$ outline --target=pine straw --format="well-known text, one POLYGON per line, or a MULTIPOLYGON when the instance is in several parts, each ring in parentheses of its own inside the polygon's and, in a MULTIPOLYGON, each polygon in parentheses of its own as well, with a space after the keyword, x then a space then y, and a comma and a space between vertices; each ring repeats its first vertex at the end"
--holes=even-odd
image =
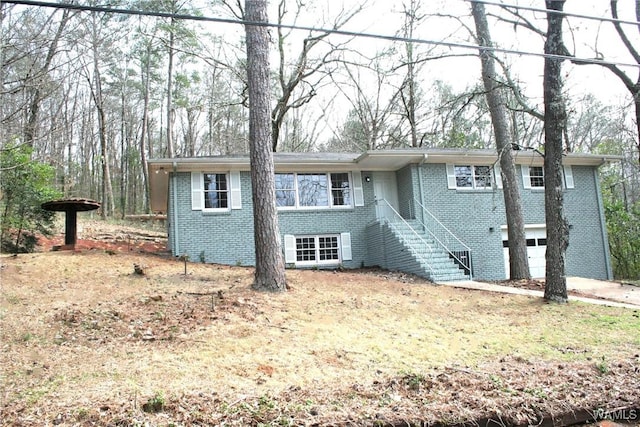
POLYGON ((557 415, 579 410, 640 404, 640 316, 637 311, 580 304, 550 305, 533 298, 501 295, 434 286, 412 276, 380 272, 352 272, 288 271, 291 292, 281 295, 259 294, 250 290, 253 269, 189 263, 187 276, 181 261, 138 253, 89 250, 73 253, 46 253, 2 258, 2 284, 0 304, 3 385, 0 418, 12 425, 183 425, 341 425, 461 422, 490 417, 506 424, 537 423, 544 415, 557 415), (145 276, 134 274, 133 264, 144 266, 145 276))

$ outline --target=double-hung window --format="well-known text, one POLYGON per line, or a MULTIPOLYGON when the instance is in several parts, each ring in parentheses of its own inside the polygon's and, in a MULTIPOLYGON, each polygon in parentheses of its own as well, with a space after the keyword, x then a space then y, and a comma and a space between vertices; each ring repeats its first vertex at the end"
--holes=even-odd
POLYGON ((316 208, 349 207, 353 206, 352 184, 349 173, 277 173, 275 177, 276 197, 276 205, 281 208, 316 208))
POLYGON ((228 209, 228 204, 229 196, 228 192, 227 175, 222 173, 203 173, 204 183, 204 205, 205 209, 228 209))
POLYGON ((490 166, 484 165, 452 165, 454 166, 449 165, 449 169, 448 173, 451 177, 455 179, 455 189, 490 189, 492 186, 492 171, 490 166), (451 175, 451 167, 453 170, 453 174, 451 175))
POLYGON ((296 193, 295 178, 294 174, 275 174, 276 202, 277 207, 296 207, 296 193))
MULTIPOLYGON (((544 166, 534 166, 522 165, 521 168, 524 189, 543 189, 545 186, 544 166)), ((563 173, 563 180, 562 184, 565 189, 571 189, 575 188, 572 165, 564 165, 562 169, 563 173)))
POLYGON ((191 172, 191 200, 192 210, 215 212, 227 212, 233 209, 242 209, 241 179, 240 172, 231 170, 229 173, 211 172, 191 172))
POLYGON ((544 176, 544 171, 543 167, 539 166, 530 166, 529 169, 529 176, 530 184, 531 188, 544 188, 545 183, 544 176))

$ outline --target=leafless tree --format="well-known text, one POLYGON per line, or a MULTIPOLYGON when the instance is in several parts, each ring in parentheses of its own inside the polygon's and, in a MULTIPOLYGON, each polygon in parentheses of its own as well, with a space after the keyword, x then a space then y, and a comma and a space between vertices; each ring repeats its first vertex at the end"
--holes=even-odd
POLYGON ((87 23, 90 45, 90 50, 92 63, 86 65, 85 74, 88 81, 93 101, 96 108, 98 130, 98 134, 100 145, 100 160, 102 171, 102 186, 101 193, 102 203, 101 214, 104 219, 112 215, 115 209, 115 204, 111 178, 110 166, 109 143, 107 135, 107 131, 105 97, 103 91, 103 79, 101 73, 100 60, 102 53, 102 47, 104 47, 104 40, 101 36, 100 31, 102 27, 101 18, 98 17, 96 12, 91 12, 90 19, 87 23))
MULTIPOLYGON (((640 164, 640 67, 638 70, 638 75, 634 81, 631 77, 617 66, 613 64, 604 65, 617 77, 621 80, 631 95, 633 100, 635 111, 636 137, 636 146, 638 154, 638 164, 640 164)), ((619 21, 614 21, 613 24, 622 42, 627 50, 631 55, 636 63, 640 66, 640 52, 637 47, 633 45, 630 39, 627 35, 619 21)), ((619 0, 611 0, 611 14, 614 19, 619 19, 617 5, 619 0)), ((640 22, 640 0, 636 0, 635 4, 636 20, 640 22)), ((640 32, 640 25, 638 29, 640 32)))
POLYGON ((344 73, 338 77, 337 73, 331 76, 339 91, 349 102, 351 110, 342 128, 334 131, 335 139, 330 145, 345 147, 350 146, 351 151, 363 151, 384 148, 391 148, 395 145, 404 145, 402 141, 395 144, 392 135, 398 135, 392 128, 401 126, 401 122, 391 120, 398 109, 400 95, 399 84, 391 84, 392 79, 398 81, 402 78, 391 70, 392 66, 387 63, 391 53, 388 49, 376 53, 372 58, 356 53, 359 57, 358 62, 344 60, 342 69, 344 73), (345 77, 344 82, 338 79, 345 77))
MULTIPOLYGON (((334 43, 329 40, 330 32, 322 31, 312 31, 302 40, 300 49, 289 58, 292 47, 290 45, 292 30, 279 25, 276 30, 276 41, 278 52, 278 63, 276 71, 276 102, 271 112, 272 140, 272 148, 275 153, 278 149, 281 138, 281 131, 287 115, 292 109, 299 109, 311 102, 325 85, 330 83, 330 77, 341 61, 340 55, 350 40, 339 43, 334 43)), ((278 13, 277 20, 278 24, 286 24, 285 20, 290 17, 292 22, 296 23, 303 11, 308 12, 312 5, 298 0, 294 2, 284 0, 280 0, 278 4, 278 13), (295 4, 293 11, 288 8, 291 3, 295 4)), ((350 9, 341 9, 335 14, 331 22, 319 24, 318 27, 326 27, 332 30, 340 29, 362 10, 362 6, 358 4, 350 9)), ((241 9, 239 2, 234 3, 228 0, 223 0, 226 6, 236 17, 241 18, 246 15, 246 10, 241 9)))

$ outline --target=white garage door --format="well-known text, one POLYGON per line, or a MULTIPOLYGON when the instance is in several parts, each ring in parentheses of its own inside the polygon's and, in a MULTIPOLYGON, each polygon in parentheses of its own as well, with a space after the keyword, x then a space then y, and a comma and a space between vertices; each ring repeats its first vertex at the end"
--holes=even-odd
MULTIPOLYGON (((547 239, 546 238, 546 228, 543 226, 539 226, 531 227, 525 226, 529 267, 532 278, 544 278, 545 274, 546 258, 545 259, 547 239)), ((507 232, 505 228, 502 232, 503 247, 505 264, 506 278, 508 279, 510 274, 509 263, 509 256, 507 232)))

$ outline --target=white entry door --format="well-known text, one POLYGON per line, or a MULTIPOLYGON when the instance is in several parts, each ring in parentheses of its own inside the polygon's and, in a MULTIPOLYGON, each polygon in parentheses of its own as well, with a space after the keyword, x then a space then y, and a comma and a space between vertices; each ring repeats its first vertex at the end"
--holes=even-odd
MULTIPOLYGON (((530 271, 532 278, 544 278, 546 266, 546 247, 547 243, 546 234, 546 228, 543 226, 535 226, 529 227, 525 226, 528 259, 530 271)), ((510 278, 509 257, 507 230, 503 230, 502 235, 504 256, 505 264, 506 278, 510 278)))
POLYGON ((399 211, 396 177, 394 172, 375 172, 372 177, 374 186, 374 194, 376 202, 376 213, 378 219, 386 218, 393 219, 394 214, 385 202, 381 202, 384 200, 396 210, 396 212, 399 211))

